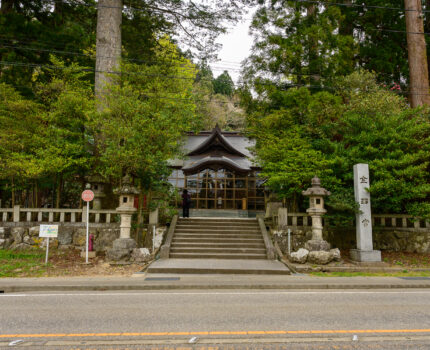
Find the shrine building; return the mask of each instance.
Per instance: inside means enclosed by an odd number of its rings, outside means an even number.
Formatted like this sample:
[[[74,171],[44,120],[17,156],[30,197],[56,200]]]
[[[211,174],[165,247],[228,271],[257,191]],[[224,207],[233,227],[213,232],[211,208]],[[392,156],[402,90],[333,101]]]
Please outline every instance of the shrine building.
[[[245,216],[264,211],[264,180],[257,177],[261,168],[255,164],[249,148],[254,146],[254,142],[236,132],[224,132],[217,126],[211,131],[203,131],[198,134],[188,133],[184,148],[185,159],[175,159],[170,162],[173,171],[168,181],[181,193],[184,188],[190,193],[192,201],[191,210],[233,210],[242,211]],[[180,203],[176,201],[176,206],[180,208]]]

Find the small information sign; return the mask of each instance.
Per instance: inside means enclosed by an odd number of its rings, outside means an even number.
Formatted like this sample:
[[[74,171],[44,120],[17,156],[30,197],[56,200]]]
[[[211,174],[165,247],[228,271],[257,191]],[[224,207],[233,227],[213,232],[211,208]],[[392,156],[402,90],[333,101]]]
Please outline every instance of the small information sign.
[[[48,262],[49,246],[49,242],[50,238],[57,238],[58,236],[58,225],[40,225],[39,233],[39,237],[47,238],[46,239],[46,253],[45,264],[49,263]]]
[[[39,237],[48,238],[57,238],[58,236],[58,225],[40,225],[39,236]]]

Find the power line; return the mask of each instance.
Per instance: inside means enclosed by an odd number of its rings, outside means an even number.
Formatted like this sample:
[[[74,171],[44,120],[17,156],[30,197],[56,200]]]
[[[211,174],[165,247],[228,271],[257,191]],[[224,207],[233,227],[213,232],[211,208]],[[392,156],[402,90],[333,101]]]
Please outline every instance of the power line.
[[[419,12],[426,13],[430,12],[430,10],[424,10],[420,11],[413,9],[408,9],[397,7],[382,6],[374,5],[354,4],[350,4],[334,2],[319,0],[284,0],[287,2],[299,2],[319,4],[323,4],[329,6],[339,6],[353,8],[376,9],[389,10],[405,12]]]
[[[61,50],[48,48],[32,47],[27,46],[11,45],[3,44],[0,42],[0,47],[7,48],[30,51],[40,52],[44,52],[58,54],[72,55],[86,57],[90,58],[95,59],[96,55],[81,53],[83,52]],[[160,63],[159,61],[154,61],[121,57],[122,60],[132,62],[143,63],[147,64],[154,63]],[[233,67],[221,64],[213,63],[214,66],[220,66],[216,68],[219,70],[224,68],[228,70],[233,70],[240,71],[240,68],[236,67]],[[99,55],[96,57],[102,58],[109,58],[107,59],[115,58],[119,58],[112,56],[103,56]],[[180,66],[188,66],[188,64],[180,64]],[[0,41],[6,41],[7,39],[1,39],[0,37]],[[16,39],[10,39],[8,40],[12,40],[21,41]],[[199,65],[195,63],[191,62],[190,64]],[[235,63],[239,65],[241,63]],[[222,60],[218,62],[223,62]],[[162,62],[161,63],[165,64],[166,63]]]
[[[338,6],[354,8],[375,9],[387,10],[407,12],[417,12],[415,11],[426,13],[430,12],[430,10],[424,10],[420,11],[413,9],[407,9],[399,7],[395,7],[375,5],[355,4],[347,4],[343,3],[326,1],[322,0],[284,0],[284,2],[296,2],[300,3],[302,2],[307,3],[322,4],[330,6]],[[79,3],[80,5],[88,7],[99,8],[114,8],[129,9],[139,11],[147,11],[147,9],[124,5],[123,7],[117,6],[100,5],[98,4],[94,5],[85,3]],[[173,11],[166,9],[162,9],[151,6],[148,6],[149,9],[163,13],[170,13]],[[55,4],[56,2],[69,3],[64,0],[47,0]]]

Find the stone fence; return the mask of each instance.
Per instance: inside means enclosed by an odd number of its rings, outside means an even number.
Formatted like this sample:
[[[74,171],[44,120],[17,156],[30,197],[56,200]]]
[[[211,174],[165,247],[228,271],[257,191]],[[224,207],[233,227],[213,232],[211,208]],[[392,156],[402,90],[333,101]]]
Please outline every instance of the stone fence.
[[[15,249],[26,249],[32,246],[43,246],[44,240],[38,237],[40,224],[59,224],[59,233],[57,239],[51,239],[51,247],[68,248],[72,247],[83,248],[86,240],[86,212],[87,208],[79,209],[31,208],[26,208],[18,206],[11,208],[0,208],[0,249],[10,248]],[[119,237],[119,225],[120,217],[116,210],[89,210],[90,234],[94,235],[94,246],[96,251],[105,251],[112,246],[112,241]]]
[[[0,225],[7,223],[35,222],[40,223],[86,223],[86,206],[81,209],[64,209],[42,208],[23,208],[18,205],[11,208],[0,208]],[[118,213],[115,209],[103,210],[94,210],[90,209],[89,214],[89,223],[104,223],[108,224],[113,223],[118,223],[120,219]]]
[[[407,215],[385,214],[373,214],[372,218],[374,249],[384,250],[414,252],[423,253],[430,253],[430,221],[421,219]],[[323,218],[324,226],[323,237],[334,247],[342,249],[352,249],[356,248],[356,231],[355,226],[339,227],[330,224],[330,218]],[[295,251],[304,246],[304,243],[311,238],[311,217],[306,213],[288,213],[288,228],[291,229],[291,235],[292,250]],[[278,217],[275,215],[271,226],[274,237],[282,248],[286,249],[287,240],[285,232],[278,231]]]
[[[28,208],[21,207],[17,205],[12,208],[0,208],[0,249],[26,249],[32,246],[43,246],[45,240],[38,237],[39,233],[40,225],[47,224],[57,224],[59,227],[58,238],[50,241],[51,246],[63,249],[72,248],[83,248],[86,241],[86,226],[87,210],[86,206],[82,209]],[[89,233],[93,235],[94,239],[94,247],[96,251],[105,251],[112,247],[112,242],[120,236],[120,214],[116,209],[98,210],[89,209]],[[149,225],[158,225],[158,209],[149,213]]]
[[[395,214],[377,214],[372,216],[372,226],[375,227],[390,229],[394,228],[399,229],[423,229],[430,232],[430,221],[417,218],[412,217],[414,216]],[[311,217],[306,213],[288,213],[288,225],[293,231],[295,227],[304,227],[311,226]],[[330,220],[323,217],[324,227],[330,227]],[[276,214],[273,217],[275,227],[278,226],[278,218]]]

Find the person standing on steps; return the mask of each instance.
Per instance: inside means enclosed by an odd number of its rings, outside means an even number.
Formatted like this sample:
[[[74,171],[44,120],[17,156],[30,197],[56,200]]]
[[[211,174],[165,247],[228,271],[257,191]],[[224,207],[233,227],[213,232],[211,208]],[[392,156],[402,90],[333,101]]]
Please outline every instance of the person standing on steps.
[[[191,197],[187,190],[188,189],[184,189],[182,195],[182,200],[183,216],[184,218],[187,217],[189,218],[189,210],[191,203]]]

